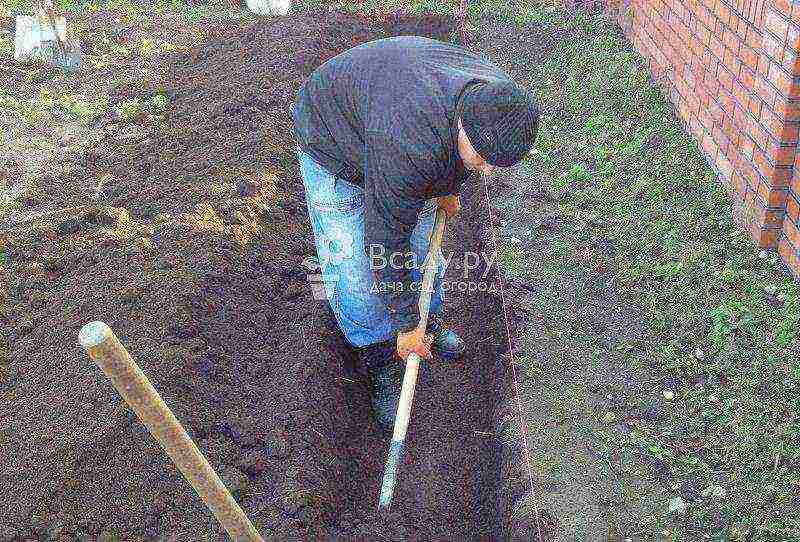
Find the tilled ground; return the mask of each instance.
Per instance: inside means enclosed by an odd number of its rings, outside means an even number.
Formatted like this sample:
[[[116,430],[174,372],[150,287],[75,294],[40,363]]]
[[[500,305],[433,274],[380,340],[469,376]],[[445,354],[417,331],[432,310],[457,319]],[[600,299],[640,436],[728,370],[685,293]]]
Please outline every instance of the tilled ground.
[[[111,70],[85,74],[109,90],[114,102],[165,92],[170,102],[163,124],[144,114],[128,121],[109,114],[97,119],[103,138],[83,153],[66,153],[28,188],[24,216],[45,215],[38,220],[8,223],[0,238],[6,257],[0,289],[4,336],[0,404],[0,464],[9,465],[0,498],[12,505],[0,511],[0,540],[76,539],[224,540],[218,524],[171,462],[76,343],[78,331],[87,321],[102,320],[109,324],[201,448],[258,528],[271,540],[347,539],[488,540],[508,529],[508,497],[498,490],[502,445],[492,434],[495,403],[505,391],[505,328],[495,292],[451,293],[446,304],[454,326],[467,339],[471,350],[458,364],[425,364],[421,370],[411,426],[392,513],[387,519],[373,516],[388,443],[371,420],[364,380],[324,304],[313,300],[301,260],[314,252],[287,109],[304,78],[320,63],[353,45],[389,35],[416,34],[448,40],[453,21],[396,15],[377,18],[327,11],[282,18],[204,23],[204,44],[158,58],[130,58]],[[464,250],[491,252],[482,187],[466,188],[464,217],[453,223],[448,247],[455,254],[448,278],[461,279]],[[494,270],[472,269],[468,278],[496,288]],[[524,521],[502,535],[530,539]],[[99,30],[112,22],[86,19]],[[151,75],[142,77],[141,66],[151,66]]]

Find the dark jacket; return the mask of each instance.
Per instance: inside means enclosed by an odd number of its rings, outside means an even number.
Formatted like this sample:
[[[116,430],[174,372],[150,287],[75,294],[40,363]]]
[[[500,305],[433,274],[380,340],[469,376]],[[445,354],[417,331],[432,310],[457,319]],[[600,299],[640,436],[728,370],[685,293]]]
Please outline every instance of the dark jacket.
[[[469,174],[457,152],[458,120],[464,90],[478,82],[511,79],[499,67],[464,48],[424,37],[405,36],[375,40],[350,49],[327,61],[315,70],[300,90],[291,110],[298,146],[334,175],[363,187],[365,192],[365,248],[375,244],[383,245],[386,258],[394,252],[405,254],[411,251],[409,240],[424,201],[439,196],[457,194]],[[404,264],[395,269],[387,265],[374,272],[376,283],[393,318],[396,331],[407,331],[417,326],[419,288],[411,289],[411,274]],[[402,289],[380,287],[402,283]]]

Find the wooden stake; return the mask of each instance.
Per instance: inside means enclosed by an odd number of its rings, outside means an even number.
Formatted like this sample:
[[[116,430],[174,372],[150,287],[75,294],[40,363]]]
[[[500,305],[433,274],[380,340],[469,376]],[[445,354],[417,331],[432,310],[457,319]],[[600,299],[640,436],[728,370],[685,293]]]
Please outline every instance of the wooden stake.
[[[90,357],[103,371],[123,398],[163,448],[233,540],[237,542],[264,542],[259,533],[233,498],[210,464],[125,348],[119,341],[108,325],[101,321],[94,321],[83,326],[79,333],[79,341]]]

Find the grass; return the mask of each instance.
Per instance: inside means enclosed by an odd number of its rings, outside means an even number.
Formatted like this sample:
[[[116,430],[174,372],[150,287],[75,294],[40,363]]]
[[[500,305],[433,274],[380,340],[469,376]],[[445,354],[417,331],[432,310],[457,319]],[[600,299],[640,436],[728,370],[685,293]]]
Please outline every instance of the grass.
[[[539,95],[543,103],[564,102],[563,116],[544,119],[530,165],[552,180],[551,190],[570,189],[569,197],[559,204],[559,210],[579,221],[592,213],[606,220],[607,228],[595,227],[553,240],[547,270],[532,267],[520,273],[518,259],[506,263],[512,272],[546,280],[555,271],[566,275],[585,263],[564,245],[581,246],[599,238],[611,239],[617,250],[613,263],[621,295],[646,313],[650,340],[630,355],[630,363],[642,363],[635,358],[650,354],[649,364],[658,376],[683,383],[661,427],[637,427],[626,436],[608,428],[611,446],[664,460],[676,480],[697,482],[701,488],[715,488],[723,475],[726,498],[702,498],[688,504],[687,522],[715,540],[733,540],[748,534],[750,540],[800,540],[800,519],[786,510],[797,509],[800,490],[800,427],[796,395],[800,381],[798,357],[798,284],[773,255],[765,254],[732,221],[729,195],[659,90],[649,83],[645,62],[608,22],[585,15],[559,21],[577,32],[578,38],[561,44],[541,67]],[[568,308],[542,303],[536,306],[550,322],[569,320]],[[589,360],[594,353],[582,330],[573,328],[570,341]],[[678,525],[665,525],[667,539],[684,540],[688,535]],[[662,147],[647,146],[654,138],[664,142]]]

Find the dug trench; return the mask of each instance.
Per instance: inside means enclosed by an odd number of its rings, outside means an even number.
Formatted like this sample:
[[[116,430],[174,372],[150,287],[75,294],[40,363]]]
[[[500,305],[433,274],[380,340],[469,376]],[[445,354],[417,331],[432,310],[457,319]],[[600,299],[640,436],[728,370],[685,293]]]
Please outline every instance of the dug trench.
[[[207,41],[187,52],[153,60],[168,68],[155,80],[107,80],[116,102],[161,91],[169,97],[170,107],[163,125],[144,115],[127,120],[105,118],[102,141],[39,178],[25,213],[45,213],[37,220],[5,225],[0,238],[6,259],[2,269],[2,325],[6,331],[0,388],[0,464],[5,466],[0,498],[11,504],[0,511],[0,540],[226,540],[225,533],[157,443],[76,343],[80,327],[93,319],[110,325],[267,540],[534,540],[532,519],[512,514],[528,491],[520,469],[521,442],[501,440],[502,426],[514,417],[505,406],[511,393],[506,323],[499,293],[498,270],[483,263],[469,271],[468,281],[482,281],[478,291],[450,293],[445,301],[449,322],[468,342],[468,352],[456,363],[422,362],[405,454],[389,517],[377,517],[375,509],[389,438],[380,434],[372,420],[363,370],[355,362],[325,303],[314,300],[302,260],[314,251],[287,109],[298,87],[316,65],[353,45],[401,33],[450,39],[453,21],[397,14],[370,18],[338,11],[295,14],[293,17],[208,24]],[[463,280],[465,251],[493,254],[490,209],[482,186],[465,186],[462,215],[450,225],[444,252],[453,257],[445,281]]]

